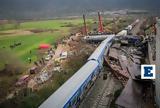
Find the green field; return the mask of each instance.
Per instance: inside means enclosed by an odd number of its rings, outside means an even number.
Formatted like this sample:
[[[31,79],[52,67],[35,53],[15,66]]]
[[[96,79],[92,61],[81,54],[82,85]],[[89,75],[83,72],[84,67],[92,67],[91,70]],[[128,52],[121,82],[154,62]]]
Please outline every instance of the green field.
[[[29,22],[25,22],[20,25],[20,28],[25,29],[32,28],[47,29],[63,29],[66,28],[61,26],[65,26],[67,24],[79,25],[83,25],[81,24],[83,23],[81,19],[75,19],[73,20],[53,20],[43,21]]]
[[[76,25],[82,26],[81,25],[83,24],[83,20],[81,19],[71,19],[73,20],[69,19],[65,19],[67,20],[51,20],[41,21],[37,21],[23,22],[24,23],[17,24],[17,22],[13,22],[9,24],[6,24],[0,25],[0,31],[15,29],[65,29],[69,27],[61,27],[69,24]],[[87,22],[91,22],[92,20],[93,19],[88,19]]]
[[[15,53],[19,58],[20,56],[20,59],[26,62],[28,56],[32,56],[30,57],[35,58],[36,54],[35,56],[35,50],[37,50],[37,49],[39,45],[39,44],[44,43],[48,43],[53,44],[56,40],[56,39],[60,38],[60,33],[53,33],[55,34],[47,33],[41,33],[39,34],[24,35],[20,36],[13,36],[7,37],[9,36],[4,37],[0,37],[1,48],[0,48],[1,50],[6,49],[4,50],[9,50],[13,53]],[[21,46],[17,46],[16,48],[11,49],[10,46],[11,45],[15,43],[13,42],[21,42],[22,44]],[[31,55],[28,53],[31,51],[33,51]],[[4,47],[6,48],[3,48]]]
[[[69,19],[65,20],[55,20],[37,21],[23,22],[16,24],[18,23],[13,22],[5,24],[1,24],[0,27],[0,89],[0,101],[6,98],[10,91],[14,90],[14,86],[19,77],[23,74],[24,74],[28,73],[28,69],[32,66],[33,66],[34,61],[40,60],[43,55],[44,57],[44,53],[41,53],[38,48],[40,44],[45,43],[50,44],[54,47],[57,40],[61,39],[65,36],[69,36],[72,32],[73,33],[80,28],[83,24],[83,20],[79,19]],[[12,102],[11,103],[15,101],[20,103],[17,104],[31,108],[36,107],[53,92],[53,87],[50,88],[45,88],[40,91],[40,94],[35,94],[31,95],[31,94],[25,97],[17,96],[16,99],[11,100]],[[9,108],[13,105],[8,103],[6,104],[6,102],[10,101],[10,100],[6,100],[4,105],[0,104],[0,108],[1,106],[6,106],[6,108],[9,104]],[[19,45],[13,48],[11,46],[16,44],[14,43],[21,43],[21,45]],[[58,82],[55,87],[54,85],[54,89],[56,89],[60,86]],[[28,58],[32,58],[32,63],[29,63]],[[62,79],[61,83],[66,80]],[[36,99],[34,102],[32,98]],[[93,20],[87,20],[90,22]],[[60,79],[63,76],[59,76]],[[19,108],[23,108],[20,105]]]
[[[38,21],[34,21],[19,23],[18,26],[15,22],[13,23],[0,25],[0,49],[1,51],[5,50],[9,51],[12,55],[14,55],[21,61],[25,64],[26,64],[28,63],[27,58],[29,57],[33,60],[31,61],[36,61],[38,58],[37,49],[40,43],[48,43],[52,45],[54,44],[56,40],[61,38],[70,34],[70,29],[74,27],[78,27],[82,26],[83,22],[83,20],[79,19],[71,19],[73,20],[68,19],[66,20],[54,20]],[[20,30],[20,32],[34,30],[44,30],[43,32],[27,34],[17,34],[11,33],[9,32],[14,30]],[[12,49],[11,50],[10,45],[14,45],[12,44],[17,43],[20,42],[23,44]],[[0,71],[4,66],[4,62],[7,62],[7,60],[3,61],[4,60],[0,61]],[[47,31],[48,30],[53,30],[53,32]],[[88,20],[89,22],[92,20]],[[31,51],[32,53],[29,52]]]

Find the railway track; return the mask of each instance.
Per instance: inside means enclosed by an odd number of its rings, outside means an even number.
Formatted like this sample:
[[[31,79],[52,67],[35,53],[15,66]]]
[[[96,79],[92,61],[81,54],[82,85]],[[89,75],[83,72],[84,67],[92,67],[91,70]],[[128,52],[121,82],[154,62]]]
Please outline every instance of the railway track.
[[[94,106],[93,104],[93,108],[109,108],[111,102],[113,97],[113,93],[112,92],[114,88],[113,89],[114,85],[113,87],[114,83],[114,82],[112,78],[111,79],[111,74],[108,74],[108,78],[107,81],[104,82],[106,82],[103,88],[102,89],[102,90],[95,101]]]
[[[111,73],[107,71],[109,70],[106,71],[105,69],[106,72],[104,73],[107,73],[107,79],[105,80],[103,80],[103,74],[100,75],[100,78],[98,78],[94,85],[88,94],[85,98],[80,106],[80,108],[110,108],[110,105],[114,97],[114,93],[117,89],[118,87],[119,89],[119,84],[117,87],[117,81],[116,83],[114,77],[110,74]]]

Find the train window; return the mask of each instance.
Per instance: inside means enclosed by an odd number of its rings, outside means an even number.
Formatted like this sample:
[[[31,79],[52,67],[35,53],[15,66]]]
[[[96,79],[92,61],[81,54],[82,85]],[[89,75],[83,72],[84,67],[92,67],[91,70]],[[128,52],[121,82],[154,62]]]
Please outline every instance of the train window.
[[[73,99],[72,100],[72,106],[77,104],[79,102],[80,98],[79,98],[81,94],[80,91],[76,91],[78,92],[75,94]]]
[[[77,97],[80,97],[81,93],[80,90],[77,94]]]
[[[85,90],[87,90],[88,86],[87,88],[87,84],[85,87]]]
[[[83,87],[83,90],[86,90],[86,85],[87,87],[86,83]]]
[[[66,106],[65,104],[65,108],[71,108],[71,102],[68,102]]]
[[[72,106],[76,104],[77,102],[77,97],[75,97],[72,101]]]

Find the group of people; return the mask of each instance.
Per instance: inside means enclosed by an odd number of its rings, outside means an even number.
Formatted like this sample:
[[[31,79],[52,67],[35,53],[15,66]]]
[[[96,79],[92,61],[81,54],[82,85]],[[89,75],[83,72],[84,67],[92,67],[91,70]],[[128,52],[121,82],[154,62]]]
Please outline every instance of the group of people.
[[[14,45],[10,45],[11,50],[12,49],[16,47],[21,45],[23,43],[19,42],[17,43],[12,44]]]

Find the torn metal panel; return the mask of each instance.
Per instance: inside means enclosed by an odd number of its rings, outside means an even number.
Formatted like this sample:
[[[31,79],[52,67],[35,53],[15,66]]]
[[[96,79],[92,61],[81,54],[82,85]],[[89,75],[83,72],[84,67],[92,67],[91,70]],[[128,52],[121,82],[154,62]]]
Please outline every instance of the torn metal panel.
[[[129,75],[127,71],[126,70],[122,70],[121,67],[120,67],[116,65],[111,65],[112,69],[114,69],[114,72],[115,70],[117,74],[122,76],[126,78],[129,78]]]
[[[132,78],[132,79],[136,80],[140,80],[141,76],[141,71],[140,73],[141,70],[140,65],[134,63],[130,63],[128,66],[128,70]]]
[[[110,48],[109,54],[109,58],[110,57],[117,59],[118,59],[118,54],[116,49],[114,48]]]
[[[132,57],[138,59],[142,59],[142,57],[134,54],[131,54]]]
[[[116,101],[116,104],[119,106],[127,108],[142,108],[142,96],[143,98],[142,93],[142,85],[136,82],[131,79],[129,79],[124,89],[121,94]]]
[[[134,58],[133,60],[135,64],[140,64],[141,63],[140,59],[138,59]]]
[[[129,75],[126,65],[127,67],[128,63],[126,56],[120,55],[119,54],[119,59],[120,65],[122,69],[123,70],[117,71],[127,78],[129,78],[130,75]]]

